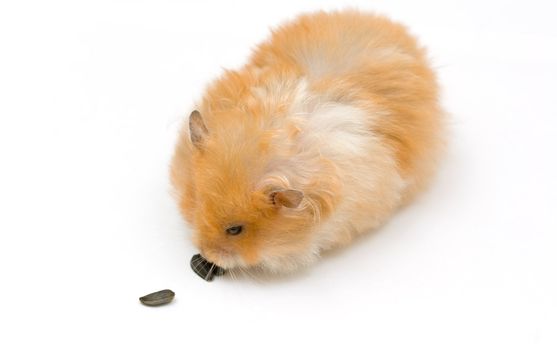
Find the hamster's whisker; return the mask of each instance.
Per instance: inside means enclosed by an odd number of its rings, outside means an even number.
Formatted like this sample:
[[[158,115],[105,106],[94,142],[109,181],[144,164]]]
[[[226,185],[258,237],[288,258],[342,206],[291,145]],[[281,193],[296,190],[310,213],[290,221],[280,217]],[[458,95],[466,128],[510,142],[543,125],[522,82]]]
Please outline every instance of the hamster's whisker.
[[[207,275],[210,276],[215,268],[216,265],[213,263],[211,263],[211,266]]]
[[[259,277],[253,273],[252,269],[247,267],[242,267],[241,269],[245,276],[246,276],[254,280],[259,281],[260,281]]]
[[[250,277],[249,273],[246,268],[242,267],[241,268],[242,274],[244,275],[244,279],[246,277]]]
[[[241,278],[245,278],[245,273],[243,267],[239,266],[237,270],[238,274]]]
[[[236,275],[234,269],[231,269],[228,271],[230,275],[232,280],[235,281],[237,280]]]
[[[195,264],[195,268],[198,269],[200,266],[205,267],[207,263],[208,262],[203,259],[198,259],[200,260],[197,260]]]
[[[254,280],[258,281],[256,282],[261,282],[261,278],[260,277],[257,273],[257,269],[249,269],[251,270],[250,274]]]

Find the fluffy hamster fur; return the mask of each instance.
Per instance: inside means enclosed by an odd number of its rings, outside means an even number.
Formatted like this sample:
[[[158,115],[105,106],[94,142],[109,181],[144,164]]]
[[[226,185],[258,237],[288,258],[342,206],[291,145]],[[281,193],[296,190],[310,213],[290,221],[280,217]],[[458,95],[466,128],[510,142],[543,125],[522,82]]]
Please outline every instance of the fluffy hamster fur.
[[[348,243],[355,236],[374,229],[425,186],[432,176],[442,143],[442,112],[438,103],[438,85],[423,50],[404,27],[380,16],[353,11],[322,12],[305,15],[273,31],[271,38],[257,47],[246,65],[235,71],[227,71],[210,85],[180,134],[171,168],[171,176],[182,214],[194,229],[193,240],[206,258],[225,268],[252,268],[276,272],[290,271],[313,262],[323,250]],[[240,234],[230,235],[225,231],[232,226],[243,226]]]

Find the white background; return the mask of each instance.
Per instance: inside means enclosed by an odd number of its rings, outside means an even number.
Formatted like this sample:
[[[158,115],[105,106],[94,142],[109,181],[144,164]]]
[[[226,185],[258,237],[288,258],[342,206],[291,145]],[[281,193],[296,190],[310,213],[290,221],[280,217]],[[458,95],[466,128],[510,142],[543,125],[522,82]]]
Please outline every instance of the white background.
[[[1,1],[0,12],[0,349],[191,349],[200,348],[283,349],[318,348],[371,349],[557,349],[557,87],[557,31],[554,2],[470,1],[362,1],[188,2],[158,1],[67,1]],[[226,68],[240,67],[255,44],[266,38],[271,28],[303,11],[348,7],[379,11],[407,24],[428,48],[444,89],[443,102],[451,114],[451,145],[436,182],[415,204],[399,212],[386,226],[340,251],[328,254],[315,266],[290,277],[267,281],[233,281],[224,277],[208,284],[192,273],[187,261],[196,252],[188,240],[189,232],[178,213],[169,189],[168,166],[179,125],[207,84]],[[137,297],[166,287],[178,295],[172,304],[157,308],[144,307]]]

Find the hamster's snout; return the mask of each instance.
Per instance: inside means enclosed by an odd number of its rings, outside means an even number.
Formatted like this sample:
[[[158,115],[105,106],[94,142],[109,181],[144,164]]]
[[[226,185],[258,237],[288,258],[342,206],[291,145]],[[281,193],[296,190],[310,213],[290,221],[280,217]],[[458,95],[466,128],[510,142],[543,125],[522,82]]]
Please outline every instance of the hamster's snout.
[[[217,265],[226,269],[231,268],[238,265],[238,255],[230,250],[225,248],[219,247],[200,247],[201,254],[209,261]]]

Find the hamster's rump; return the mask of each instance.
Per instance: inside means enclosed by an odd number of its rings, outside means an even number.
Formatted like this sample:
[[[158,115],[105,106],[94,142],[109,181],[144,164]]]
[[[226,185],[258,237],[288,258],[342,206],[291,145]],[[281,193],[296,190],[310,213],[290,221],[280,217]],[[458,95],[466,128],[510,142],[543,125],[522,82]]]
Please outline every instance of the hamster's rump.
[[[182,214],[194,228],[194,242],[208,259],[226,268],[256,268],[281,272],[291,270],[314,261],[323,250],[349,242],[352,237],[375,228],[424,187],[432,176],[443,142],[443,114],[438,102],[438,88],[434,74],[428,64],[425,52],[402,26],[380,16],[353,11],[327,12],[304,15],[274,31],[270,39],[257,47],[248,63],[237,71],[227,71],[210,85],[181,133],[173,160],[171,175]],[[232,235],[231,228],[240,228],[241,233]]]

